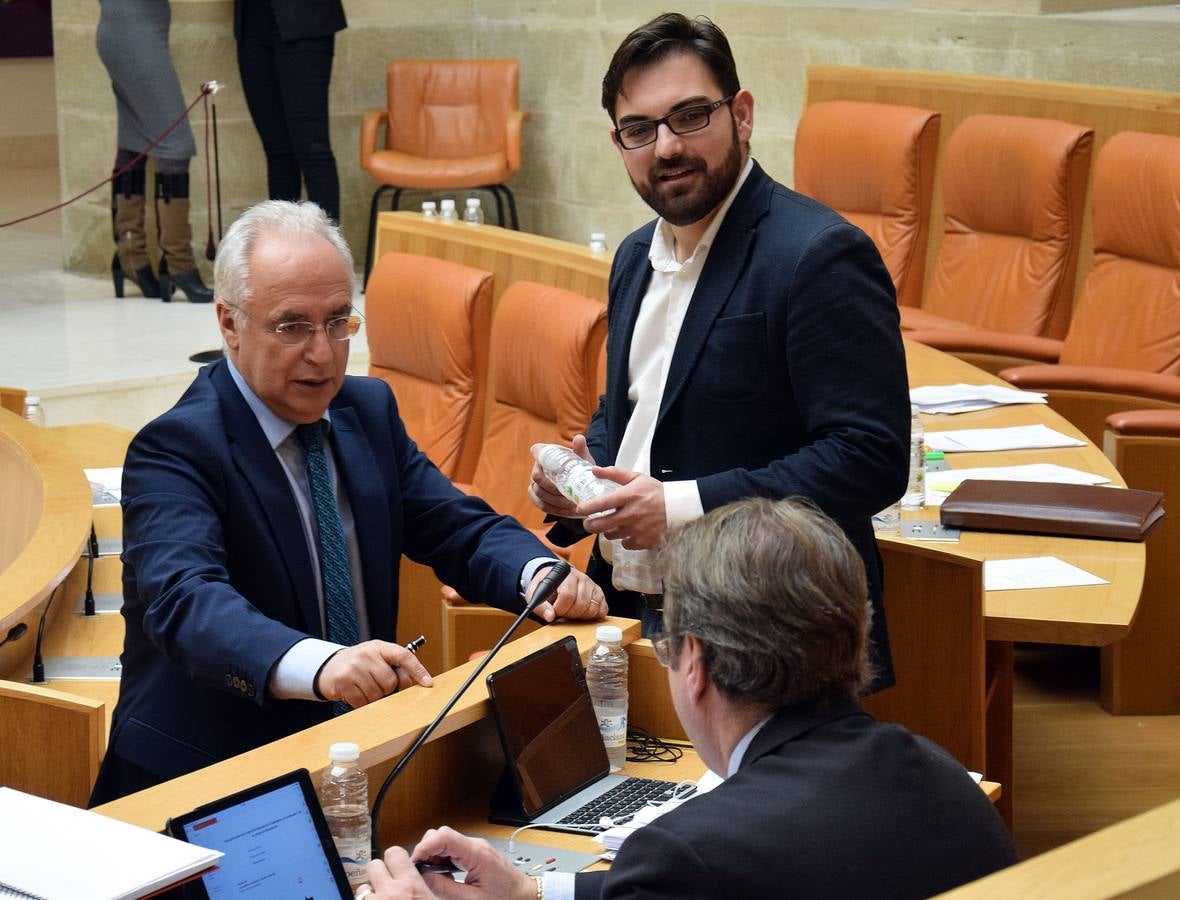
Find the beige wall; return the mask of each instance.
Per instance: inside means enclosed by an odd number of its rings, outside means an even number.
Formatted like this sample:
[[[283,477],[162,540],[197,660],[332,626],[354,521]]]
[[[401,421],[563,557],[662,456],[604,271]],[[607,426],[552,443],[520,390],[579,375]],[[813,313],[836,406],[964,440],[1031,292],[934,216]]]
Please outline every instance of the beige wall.
[[[332,89],[333,141],[341,177],[343,224],[359,258],[362,253],[368,204],[374,186],[357,164],[359,121],[364,109],[384,105],[384,63],[395,56],[514,56],[522,62],[522,104],[533,112],[525,128],[524,166],[512,186],[519,200],[522,229],[582,242],[592,230],[605,230],[612,245],[649,215],[630,187],[607,135],[608,122],[599,105],[600,78],[614,48],[629,29],[666,9],[669,4],[645,0],[435,0],[431,3],[344,0],[351,27],[338,37]],[[756,97],[754,154],[772,175],[790,184],[793,132],[803,104],[805,66],[821,64],[928,70],[1154,89],[1180,93],[1180,10],[1169,7],[1063,15],[966,12],[932,6],[967,5],[956,0],[869,0],[840,3],[703,0],[685,12],[709,14],[730,36],[743,82]],[[227,86],[217,97],[224,221],[265,194],[265,161],[239,91],[231,24],[232,0],[173,0],[172,49],[185,93],[194,97],[203,81],[215,78]],[[93,0],[55,0],[58,123],[63,190],[73,194],[109,171],[114,151],[114,102],[93,45],[99,5]],[[63,245],[67,268],[100,273],[109,263],[109,215],[106,196],[100,192],[65,212]],[[204,194],[201,158],[194,165],[193,196]],[[203,201],[193,225],[203,245]],[[192,122],[201,145],[202,118],[198,110]]]
[[[0,165],[6,168],[41,165],[57,155],[54,78],[53,58],[30,58],[0,59]]]

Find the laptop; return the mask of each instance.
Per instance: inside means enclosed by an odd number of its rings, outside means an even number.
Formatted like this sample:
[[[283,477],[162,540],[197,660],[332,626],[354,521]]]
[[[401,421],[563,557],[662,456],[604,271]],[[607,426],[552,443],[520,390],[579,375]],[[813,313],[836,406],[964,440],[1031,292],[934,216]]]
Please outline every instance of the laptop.
[[[202,806],[188,814],[169,820],[165,828],[172,837],[224,853],[216,869],[184,885],[185,897],[201,900],[228,900],[232,898],[305,898],[309,900],[352,900],[353,894],[307,770],[300,769]]]
[[[506,770],[492,798],[491,822],[516,825],[533,824],[555,830],[591,834],[606,830],[599,820],[605,816],[617,821],[631,815],[651,801],[673,800],[677,783],[665,780],[636,778],[610,773],[609,764],[575,639],[570,635],[486,677],[488,690],[506,761]]]

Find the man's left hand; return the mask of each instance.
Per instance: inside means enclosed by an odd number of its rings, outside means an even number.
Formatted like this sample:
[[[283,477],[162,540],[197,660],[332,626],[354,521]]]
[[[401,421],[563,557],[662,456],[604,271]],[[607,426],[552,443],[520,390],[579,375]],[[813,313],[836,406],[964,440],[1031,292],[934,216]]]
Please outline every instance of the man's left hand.
[[[437,900],[437,896],[429,889],[405,850],[399,846],[393,846],[386,850],[383,859],[374,860],[367,864],[367,873],[372,891],[356,895],[375,900]]]
[[[577,515],[587,517],[581,522],[586,531],[603,534],[608,540],[621,540],[624,548],[632,550],[654,549],[659,546],[667,530],[667,521],[663,484],[651,476],[614,467],[596,467],[593,474],[620,484],[620,488],[577,507]],[[609,510],[614,510],[605,515],[594,516]]]
[[[596,620],[604,618],[608,613],[608,607],[602,591],[591,579],[578,569],[571,567],[570,573],[560,584],[552,601],[540,605],[535,613],[547,622],[552,622],[559,618],[579,620]],[[550,566],[546,565],[538,570],[527,589],[525,597],[527,603],[532,597],[539,584],[550,570]]]

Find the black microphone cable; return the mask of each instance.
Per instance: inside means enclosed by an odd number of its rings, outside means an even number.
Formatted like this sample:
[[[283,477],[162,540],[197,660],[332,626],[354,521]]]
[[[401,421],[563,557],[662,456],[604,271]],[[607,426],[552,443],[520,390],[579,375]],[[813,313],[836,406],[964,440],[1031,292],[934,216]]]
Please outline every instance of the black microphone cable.
[[[552,566],[541,581],[528,604],[488,653],[484,657],[459,689],[398,762],[385,779],[374,802],[371,814],[371,845],[372,859],[380,859],[379,814],[384,799],[392,783],[444,719],[449,712],[490,662],[527,616],[548,599],[570,572],[569,562],[559,561]]]
[[[63,581],[52,592],[40,618],[33,658],[31,683],[42,684],[46,683],[42,648],[45,626],[48,614],[57,595],[61,589]]]

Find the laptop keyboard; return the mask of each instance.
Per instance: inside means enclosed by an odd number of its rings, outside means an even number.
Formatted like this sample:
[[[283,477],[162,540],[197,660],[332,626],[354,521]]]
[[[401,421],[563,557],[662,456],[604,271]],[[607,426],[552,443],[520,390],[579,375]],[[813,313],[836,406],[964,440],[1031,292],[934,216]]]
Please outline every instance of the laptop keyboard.
[[[676,784],[670,781],[630,777],[613,788],[559,820],[558,824],[574,826],[587,825],[597,828],[596,824],[602,816],[606,816],[617,822],[634,814],[650,801],[665,801],[673,799]]]

